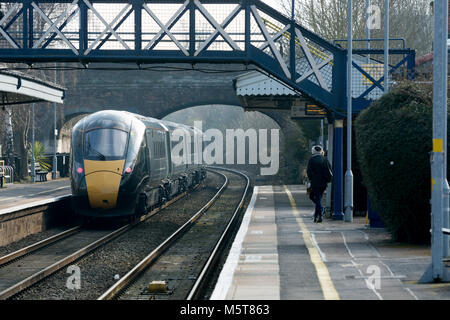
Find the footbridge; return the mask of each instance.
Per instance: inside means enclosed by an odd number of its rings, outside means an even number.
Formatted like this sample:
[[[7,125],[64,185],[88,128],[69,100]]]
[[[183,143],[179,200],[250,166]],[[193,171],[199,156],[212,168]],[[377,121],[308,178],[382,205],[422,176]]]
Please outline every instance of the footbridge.
[[[1,46],[0,60],[6,62],[21,62],[30,64],[40,62],[78,62],[86,64],[93,62],[133,62],[143,67],[147,64],[172,62],[193,64],[202,63],[237,63],[256,66],[295,90],[313,99],[331,111],[344,110],[346,105],[345,89],[346,83],[346,54],[345,50],[318,36],[262,2],[250,0],[167,0],[159,1],[51,0],[8,0],[2,1],[4,14],[0,21]],[[328,64],[332,68],[324,69]]]

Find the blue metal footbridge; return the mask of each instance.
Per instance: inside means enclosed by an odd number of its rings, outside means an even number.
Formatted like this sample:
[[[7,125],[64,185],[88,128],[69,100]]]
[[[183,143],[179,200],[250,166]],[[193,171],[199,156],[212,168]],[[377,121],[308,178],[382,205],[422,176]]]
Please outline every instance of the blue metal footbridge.
[[[45,0],[6,0],[1,2],[0,12],[0,62],[32,64],[50,62],[76,62],[86,65],[93,62],[134,63],[141,67],[146,64],[180,63],[193,65],[205,63],[254,65],[260,70],[328,110],[331,119],[341,120],[346,118],[347,50],[317,35],[259,0]],[[384,75],[379,69],[381,64],[373,60],[364,63],[354,59],[353,72],[358,74],[364,86],[353,92],[354,113],[359,112],[370,104],[372,100],[383,93]],[[335,210],[342,211],[342,160],[342,125],[335,125],[334,152],[335,182]],[[404,70],[410,78],[414,71],[415,52],[407,49],[391,49],[390,54],[403,56],[391,69],[391,74]],[[382,54],[383,50],[368,50],[360,49],[354,51],[354,55],[362,57],[372,54]]]

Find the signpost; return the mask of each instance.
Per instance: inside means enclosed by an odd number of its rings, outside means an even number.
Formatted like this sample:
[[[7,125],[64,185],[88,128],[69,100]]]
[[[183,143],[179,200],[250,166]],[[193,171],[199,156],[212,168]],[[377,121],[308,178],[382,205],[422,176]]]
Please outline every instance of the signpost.
[[[299,105],[291,107],[291,118],[295,120],[306,119],[322,119],[326,118],[327,114],[327,110],[326,109],[312,103],[307,103],[306,101],[303,105]]]

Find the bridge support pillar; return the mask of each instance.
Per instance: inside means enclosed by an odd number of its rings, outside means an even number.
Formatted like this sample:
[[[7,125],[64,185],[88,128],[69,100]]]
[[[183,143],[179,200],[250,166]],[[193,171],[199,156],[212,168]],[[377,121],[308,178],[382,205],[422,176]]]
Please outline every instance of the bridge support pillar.
[[[344,220],[343,205],[343,119],[337,119],[334,123],[334,132],[333,163],[333,176],[334,198],[334,203],[333,220]]]

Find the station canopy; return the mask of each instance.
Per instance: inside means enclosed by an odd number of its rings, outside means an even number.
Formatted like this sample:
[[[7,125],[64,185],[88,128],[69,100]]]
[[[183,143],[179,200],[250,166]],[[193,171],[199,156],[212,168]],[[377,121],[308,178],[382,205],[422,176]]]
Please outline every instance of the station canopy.
[[[62,105],[65,94],[66,88],[63,87],[51,82],[42,80],[33,75],[29,75],[16,71],[6,70],[6,65],[0,64],[0,106],[25,104],[41,102],[54,102]]]
[[[301,95],[292,90],[276,79],[270,77],[258,71],[254,71],[238,76],[234,81],[235,90],[241,104],[244,109],[289,109],[292,104],[293,100],[301,99]]]

